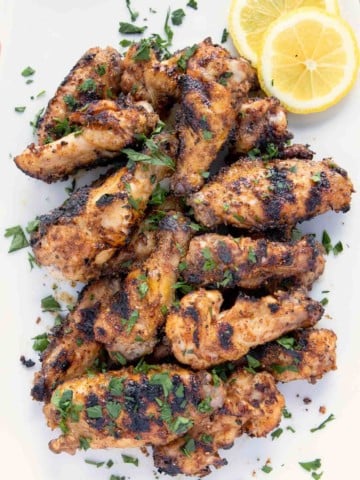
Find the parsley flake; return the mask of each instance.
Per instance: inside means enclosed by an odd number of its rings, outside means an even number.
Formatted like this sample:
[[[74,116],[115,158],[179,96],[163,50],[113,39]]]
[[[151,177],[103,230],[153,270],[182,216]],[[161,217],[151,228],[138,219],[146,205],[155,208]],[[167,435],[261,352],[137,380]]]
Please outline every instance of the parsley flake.
[[[310,433],[311,431],[312,433],[325,428],[326,424],[329,422],[334,420],[335,418],[334,414],[330,414],[320,425],[314,428],[310,429]]]
[[[195,441],[193,438],[189,438],[181,449],[184,454],[189,457],[195,450],[196,448]]]
[[[197,10],[198,7],[197,2],[196,0],[189,0],[187,4],[186,4],[187,6],[196,10]]]
[[[126,34],[142,34],[147,28],[147,26],[140,27],[126,22],[120,22],[119,25],[119,33]]]
[[[26,110],[26,107],[24,106],[16,106],[18,107],[14,107],[15,112],[22,113]]]
[[[92,419],[95,419],[102,418],[102,409],[100,405],[95,405],[86,408],[87,416]]]
[[[125,463],[129,464],[133,464],[133,465],[137,466],[139,465],[139,461],[138,458],[129,455],[123,454],[121,455],[124,462]]]
[[[225,27],[222,33],[221,42],[221,43],[225,43],[227,41],[229,34],[228,30]]]
[[[278,428],[272,432],[271,435],[272,440],[273,440],[280,437],[283,432],[283,429],[282,428]]]
[[[33,75],[34,75],[35,71],[32,67],[28,66],[29,67],[24,68],[21,73],[22,76],[25,77],[29,77]]]
[[[304,462],[299,462],[299,465],[304,469],[309,472],[313,470],[316,470],[320,468],[321,466],[321,460],[319,459],[315,459],[314,461]]]
[[[32,338],[33,341],[34,339],[33,345],[32,347],[34,351],[37,351],[41,353],[46,349],[50,342],[47,333],[42,333],[44,334],[40,334]]]
[[[137,17],[138,19],[139,13],[137,12],[132,10],[130,3],[130,0],[126,0],[126,6],[129,12],[131,19],[132,22],[136,21]]]
[[[12,237],[11,243],[9,248],[8,253],[12,253],[13,252],[29,246],[28,240],[27,240],[24,232],[21,226],[17,225],[18,226],[11,227],[6,229],[5,232],[4,236],[7,238]]]
[[[183,9],[181,7],[180,9],[174,10],[171,15],[171,18],[172,24],[177,26],[181,25],[185,16],[185,13]]]
[[[58,301],[51,295],[48,296],[41,299],[41,307],[43,312],[53,312],[60,311],[61,307]]]
[[[169,374],[168,372],[164,372],[160,373],[156,373],[151,377],[149,381],[150,385],[161,385],[165,398],[168,397],[169,393],[171,392],[173,388],[173,384]]]

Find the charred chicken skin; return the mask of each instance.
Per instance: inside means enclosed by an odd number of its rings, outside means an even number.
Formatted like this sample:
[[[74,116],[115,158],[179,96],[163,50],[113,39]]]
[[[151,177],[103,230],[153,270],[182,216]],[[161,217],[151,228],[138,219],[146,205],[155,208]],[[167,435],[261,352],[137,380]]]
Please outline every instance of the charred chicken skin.
[[[137,373],[132,367],[97,375],[92,378],[82,377],[64,382],[53,393],[51,401],[43,409],[49,425],[52,429],[60,426],[63,432],[60,437],[51,441],[49,445],[51,450],[56,453],[65,452],[72,454],[80,447],[82,439],[86,438],[93,449],[114,447],[122,448],[152,445],[164,445],[183,435],[193,427],[194,423],[200,421],[208,415],[200,406],[205,402],[213,409],[221,407],[224,401],[225,389],[221,384],[216,386],[212,384],[211,375],[206,372],[195,372],[171,365],[164,365],[144,373]]]
[[[261,365],[260,368],[266,370],[272,374],[276,381],[285,382],[303,379],[313,383],[322,378],[325,373],[336,369],[336,335],[333,331],[326,329],[316,329],[310,328],[293,332],[290,336],[283,337],[278,340],[258,347],[251,352],[251,355],[259,361]]]
[[[236,438],[245,433],[251,436],[261,437],[265,436],[279,424],[285,403],[283,397],[276,387],[274,379],[271,375],[264,373],[253,374],[241,370],[231,375],[226,384],[226,392],[224,404],[220,411],[210,413],[209,417],[200,423],[196,423],[187,435],[164,446],[155,446],[154,451],[154,462],[159,471],[171,475],[185,474],[202,477],[211,473],[210,466],[219,468],[227,463],[226,459],[221,458],[218,451],[221,448],[230,448]]]
[[[259,160],[246,159],[238,161],[229,167],[224,169],[211,181],[198,192],[192,195],[187,203],[194,209],[195,219],[207,227],[214,227],[219,224],[229,224],[243,229],[258,230],[280,227],[293,226],[298,222],[311,218],[330,210],[345,212],[349,210],[353,186],[346,172],[329,160],[324,160],[320,162],[296,159],[288,160],[273,160],[266,162]]]
[[[237,126],[234,135],[235,143],[234,141],[233,150],[238,153],[246,153],[253,149],[258,149],[265,152],[270,143],[273,148],[282,147],[286,141],[292,138],[292,134],[287,129],[287,119],[285,109],[281,106],[279,101],[271,96],[264,98],[253,98],[245,100],[239,108],[239,112],[237,116]]]
[[[95,323],[95,338],[106,346],[109,352],[116,358],[117,352],[127,359],[132,360],[146,354],[151,353],[158,340],[157,336],[158,328],[165,322],[165,314],[175,298],[175,291],[174,286],[178,276],[178,266],[187,249],[191,233],[189,226],[182,214],[178,213],[172,214],[168,213],[160,223],[157,238],[157,245],[152,253],[142,266],[133,270],[129,273],[117,292],[113,295],[108,303],[103,305]]]
[[[88,281],[98,276],[102,265],[108,261],[114,255],[118,248],[126,244],[132,231],[143,217],[148,202],[158,183],[165,177],[171,174],[171,169],[168,165],[145,164],[141,162],[131,166],[122,168],[109,176],[96,186],[80,188],[60,207],[45,215],[40,216],[40,223],[38,231],[32,236],[31,242],[37,261],[42,265],[52,267],[53,271],[71,280],[82,281]],[[158,153],[169,159],[174,151],[174,138],[166,134],[159,134],[153,141]],[[150,153],[145,149],[144,154]]]
[[[89,105],[85,111],[73,112],[69,117],[77,126],[76,131],[48,144],[37,146],[33,144],[26,148],[24,152],[15,158],[16,165],[26,174],[49,183],[64,179],[81,168],[92,168],[102,163],[108,163],[113,158],[120,154],[120,150],[134,142],[138,133],[148,135],[154,128],[158,120],[157,114],[153,113],[151,105],[133,104],[127,100],[117,102],[110,100],[100,100]]]
[[[205,179],[204,175],[208,174],[208,169],[227,140],[235,119],[235,113],[231,106],[231,97],[225,87],[215,82],[204,83],[185,75],[181,80],[182,92],[181,102],[177,115],[177,129],[179,141],[179,148],[176,171],[171,181],[172,190],[177,195],[181,196],[199,190],[204,183]]]
[[[89,284],[81,293],[74,309],[60,326],[55,328],[51,336],[51,342],[41,356],[42,365],[40,371],[35,374],[34,385],[31,392],[34,399],[42,401],[49,399],[53,390],[64,381],[83,374],[93,365],[101,350],[101,345],[95,341],[93,327],[97,315],[103,302],[107,303],[112,294],[119,288],[119,279],[106,278]]]
[[[201,289],[186,295],[181,299],[179,308],[172,311],[167,318],[166,327],[166,334],[170,341],[174,355],[179,362],[190,366],[195,369],[208,368],[226,361],[230,361],[240,359],[253,347],[270,341],[292,330],[313,326],[322,317],[323,307],[319,302],[312,300],[306,296],[306,291],[300,289],[289,292],[279,291],[259,299],[245,296],[239,296],[233,307],[228,310],[220,312],[223,297],[219,291]]]
[[[123,70],[121,56],[117,50],[111,47],[102,48],[97,47],[87,50],[65,78],[50,101],[40,122],[39,127],[37,132],[39,145],[43,145],[62,137],[64,128],[68,123],[71,113],[77,110],[83,109],[92,102],[104,99],[111,99],[116,97],[120,92],[120,81]]]
[[[195,237],[191,240],[185,260],[185,268],[182,273],[185,280],[190,284],[203,286],[211,284],[229,288],[236,286],[248,289],[253,289],[266,285],[268,281],[294,277],[296,283],[309,287],[323,272],[325,262],[324,255],[324,250],[321,244],[315,241],[312,236],[307,236],[296,242],[273,242],[266,239],[254,239],[247,237],[235,238],[228,236],[209,233]]]

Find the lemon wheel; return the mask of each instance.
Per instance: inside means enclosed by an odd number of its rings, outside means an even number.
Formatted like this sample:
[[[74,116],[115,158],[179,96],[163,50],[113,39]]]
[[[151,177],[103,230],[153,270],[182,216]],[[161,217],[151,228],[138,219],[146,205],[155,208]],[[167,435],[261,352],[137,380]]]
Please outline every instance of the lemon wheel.
[[[248,59],[256,66],[258,59],[258,54],[262,41],[262,37],[269,25],[281,15],[290,11],[304,7],[316,7],[325,10],[329,13],[336,14],[339,12],[337,0],[232,0],[229,13],[228,23],[230,35],[237,50]]]
[[[276,96],[289,111],[296,113],[308,113],[322,111],[338,102],[351,88],[356,80],[359,63],[359,52],[356,38],[349,25],[339,17],[329,15],[319,9],[313,8],[303,8],[284,15],[270,25],[263,38],[263,43],[260,51],[258,73],[261,86],[268,95]]]

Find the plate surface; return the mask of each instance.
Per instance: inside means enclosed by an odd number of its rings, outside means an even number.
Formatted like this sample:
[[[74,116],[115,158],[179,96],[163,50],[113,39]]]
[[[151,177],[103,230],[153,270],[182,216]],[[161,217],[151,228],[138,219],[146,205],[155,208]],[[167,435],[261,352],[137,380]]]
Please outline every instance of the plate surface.
[[[39,367],[37,356],[32,350],[30,339],[48,329],[53,321],[52,316],[41,312],[40,300],[51,293],[54,281],[43,269],[30,270],[27,249],[7,255],[9,240],[3,238],[4,228],[20,224],[24,226],[39,213],[43,213],[56,206],[67,197],[64,188],[69,182],[49,186],[25,176],[15,168],[11,158],[33,140],[30,123],[39,109],[44,107],[60,82],[83,52],[91,46],[117,45],[121,37],[118,32],[118,21],[131,21],[123,0],[73,0],[52,1],[46,0],[0,1],[0,61],[1,123],[0,226],[1,278],[0,282],[1,328],[0,364],[1,368],[0,433],[1,471],[13,479],[42,480],[84,479],[93,480],[109,479],[111,474],[139,480],[155,478],[152,461],[137,450],[126,451],[139,458],[139,467],[123,464],[120,450],[82,452],[73,457],[64,454],[57,456],[48,451],[47,442],[55,435],[46,427],[40,405],[31,400],[29,394],[34,369]],[[323,480],[358,479],[358,433],[360,426],[360,357],[359,353],[360,323],[358,276],[360,264],[360,207],[358,194],[354,194],[351,212],[345,215],[330,213],[301,225],[301,231],[320,234],[326,228],[334,242],[341,240],[345,251],[336,258],[329,254],[325,273],[312,292],[314,299],[324,298],[322,291],[329,290],[325,316],[319,325],[334,329],[338,336],[338,370],[328,375],[314,386],[301,381],[279,387],[285,395],[292,418],[282,422],[284,432],[278,440],[240,438],[231,450],[224,453],[229,465],[210,475],[210,479],[245,480],[255,478],[268,478],[299,480],[312,477],[297,463],[320,458],[322,462]],[[289,115],[289,124],[297,142],[308,143],[317,153],[317,158],[331,157],[349,171],[356,188],[359,184],[360,121],[360,81],[341,103],[324,113],[302,117]],[[163,2],[132,0],[133,8],[141,12],[137,24],[148,26],[146,33],[162,33],[167,9],[185,8],[186,14],[182,27],[174,27],[173,49],[193,44],[208,36],[219,43],[225,26],[229,1],[198,0],[198,11],[186,7],[187,0]],[[357,0],[341,0],[342,12],[360,36],[360,8]],[[33,83],[27,85],[20,73],[28,64],[36,70]],[[332,412],[336,418],[325,429],[310,434],[310,429],[320,424]],[[85,459],[105,461],[111,458],[115,466],[98,468],[84,463]],[[36,366],[29,371],[19,363],[20,355],[36,360]],[[262,473],[261,468],[269,458],[273,469],[270,474]],[[14,106],[26,106],[25,113],[15,113]],[[319,414],[319,406],[326,406],[326,415]],[[85,184],[87,177],[83,176],[78,184]],[[56,282],[59,290],[69,288]],[[296,433],[286,430],[287,425],[293,427]],[[311,403],[305,404],[303,398],[311,398]],[[150,13],[151,6],[158,13]],[[36,96],[45,89],[45,94]]]

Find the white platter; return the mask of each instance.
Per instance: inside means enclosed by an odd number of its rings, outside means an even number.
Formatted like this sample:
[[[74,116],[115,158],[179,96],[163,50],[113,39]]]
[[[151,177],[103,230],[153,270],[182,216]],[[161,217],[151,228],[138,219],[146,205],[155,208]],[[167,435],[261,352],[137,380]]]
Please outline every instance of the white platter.
[[[121,38],[118,32],[118,21],[130,21],[124,0],[0,0],[0,110],[1,114],[0,169],[0,270],[1,341],[0,352],[0,430],[1,478],[35,480],[62,480],[69,479],[106,480],[113,474],[139,480],[150,480],[155,477],[151,457],[147,458],[137,450],[127,451],[139,458],[140,467],[123,464],[119,450],[81,452],[74,457],[64,454],[57,456],[48,451],[47,442],[55,436],[45,425],[40,404],[32,401],[29,394],[34,369],[28,370],[19,363],[20,354],[35,359],[31,338],[52,326],[52,316],[41,312],[40,299],[51,293],[54,280],[42,270],[36,269],[30,272],[26,249],[8,255],[9,240],[3,238],[4,228],[19,224],[24,226],[39,213],[43,213],[62,202],[66,197],[63,184],[49,186],[25,176],[15,168],[11,158],[33,140],[30,122],[38,110],[46,104],[57,86],[83,52],[91,46],[117,45]],[[312,296],[317,299],[323,298],[322,290],[330,290],[326,315],[319,325],[334,329],[338,336],[338,370],[328,375],[315,385],[299,382],[280,386],[293,417],[283,422],[284,434],[277,440],[241,438],[230,451],[223,452],[229,464],[211,475],[209,479],[245,480],[266,478],[280,480],[300,480],[312,477],[297,462],[320,458],[322,462],[323,480],[358,479],[360,415],[360,318],[358,281],[360,265],[360,204],[358,194],[354,194],[351,211],[346,215],[330,213],[300,226],[303,231],[321,233],[325,228],[333,240],[344,242],[344,252],[335,258],[329,255],[325,274],[313,290]],[[350,173],[356,188],[360,179],[359,161],[360,143],[360,82],[340,104],[324,113],[310,116],[289,116],[289,124],[297,142],[309,143],[319,158],[331,156]],[[167,9],[184,8],[187,14],[181,27],[174,27],[174,49],[193,44],[210,35],[218,43],[225,25],[229,1],[198,0],[198,11],[186,7],[187,0],[158,1],[132,0],[133,7],[141,12],[139,24],[148,24],[147,33],[162,33]],[[360,8],[358,0],[341,0],[342,12],[360,37]],[[34,82],[28,86],[20,73],[28,64],[35,69]],[[86,458],[100,461],[111,459],[115,462],[111,469],[84,464]],[[331,412],[337,418],[324,429],[313,434],[309,430],[322,422]],[[270,457],[273,470],[268,475],[260,469]],[[23,114],[14,112],[14,106],[27,106]],[[326,406],[326,415],[319,414],[319,406]],[[307,406],[302,400],[308,396],[312,401]],[[285,429],[290,425],[296,429],[295,434]],[[46,95],[35,98],[44,89]],[[156,10],[156,14],[148,12],[150,7]]]

